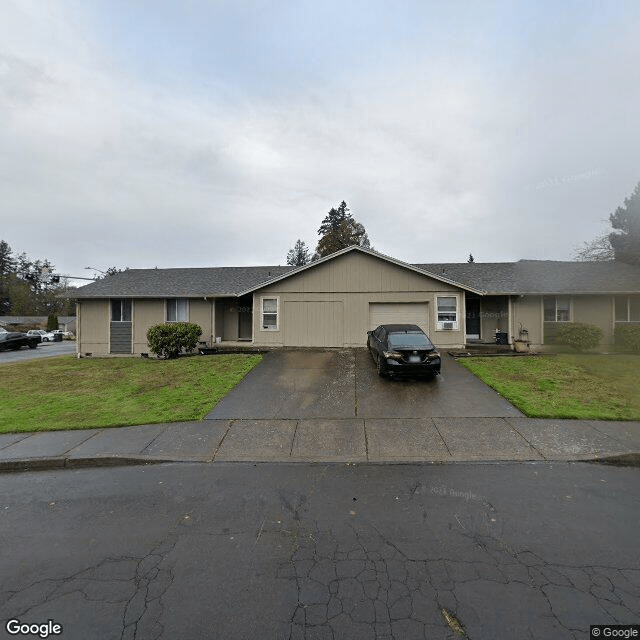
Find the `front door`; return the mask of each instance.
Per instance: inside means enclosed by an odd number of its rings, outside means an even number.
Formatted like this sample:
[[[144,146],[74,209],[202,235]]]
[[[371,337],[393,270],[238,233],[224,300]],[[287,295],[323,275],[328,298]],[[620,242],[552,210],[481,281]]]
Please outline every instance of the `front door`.
[[[252,307],[253,301],[250,295],[239,300],[238,309],[238,340],[247,341],[252,341],[252,326],[253,320]]]
[[[466,340],[479,340],[480,338],[481,327],[480,308],[480,298],[471,298],[467,297],[465,302],[466,306]]]

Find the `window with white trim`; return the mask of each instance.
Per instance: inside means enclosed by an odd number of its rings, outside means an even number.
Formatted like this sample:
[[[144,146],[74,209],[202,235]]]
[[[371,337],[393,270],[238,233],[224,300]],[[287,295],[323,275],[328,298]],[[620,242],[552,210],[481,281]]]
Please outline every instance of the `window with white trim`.
[[[544,322],[570,322],[570,297],[566,296],[543,296],[544,314]]]
[[[615,322],[640,322],[640,296],[615,296]]]
[[[278,298],[265,298],[267,297],[261,299],[262,330],[278,330]]]
[[[458,296],[436,296],[436,310],[438,319],[437,328],[440,329],[458,329]]]
[[[132,308],[131,299],[111,299],[111,322],[130,322],[132,318]]]
[[[167,322],[188,322],[189,316],[188,300],[185,298],[166,299],[166,316]]]

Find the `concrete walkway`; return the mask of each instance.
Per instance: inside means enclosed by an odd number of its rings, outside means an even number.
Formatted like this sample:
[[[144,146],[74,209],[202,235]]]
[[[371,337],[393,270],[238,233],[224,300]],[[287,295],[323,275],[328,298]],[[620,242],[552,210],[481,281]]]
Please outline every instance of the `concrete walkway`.
[[[284,419],[261,420],[243,419],[216,419],[192,422],[90,430],[0,435],[0,471],[47,469],[67,467],[100,466],[176,461],[185,462],[312,462],[367,463],[493,461],[558,461],[611,459],[633,464],[640,460],[640,422],[623,422],[552,420],[511,417],[501,418],[407,418]]]

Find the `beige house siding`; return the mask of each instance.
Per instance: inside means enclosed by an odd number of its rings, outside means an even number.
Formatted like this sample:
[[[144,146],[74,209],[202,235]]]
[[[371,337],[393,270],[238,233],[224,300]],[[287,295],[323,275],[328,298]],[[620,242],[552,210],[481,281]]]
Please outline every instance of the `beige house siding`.
[[[600,347],[612,345],[614,341],[613,332],[613,321],[614,313],[612,296],[608,295],[589,295],[585,296],[573,296],[572,301],[573,312],[572,321],[595,325],[601,328],[604,333],[604,337],[601,343]]]
[[[511,305],[512,313],[512,319],[511,336],[519,337],[520,323],[528,332],[528,338],[533,348],[539,349],[543,341],[543,323],[542,300],[541,296],[513,296]]]
[[[165,301],[162,299],[134,299],[132,307],[132,317],[134,318],[133,329],[133,353],[138,354],[149,351],[146,335],[149,328],[164,321],[165,315]]]
[[[213,331],[212,329],[215,324],[215,305],[214,300],[194,299],[189,299],[189,322],[197,324],[202,328],[202,333],[199,340],[210,342],[214,340]]]
[[[78,317],[79,319],[77,341],[77,351],[82,354],[88,353],[101,354],[107,354],[109,351],[110,304],[109,300],[101,300],[84,300],[78,303]]]
[[[96,356],[110,355],[110,299],[100,299],[98,300],[82,300],[77,304],[79,323],[79,329],[77,339],[77,351],[82,354],[90,353]],[[149,352],[146,334],[149,328],[155,325],[164,323],[166,319],[166,300],[158,298],[152,299],[132,299],[132,355]],[[189,321],[199,325],[203,328],[202,340],[210,340],[212,323],[215,318],[212,314],[213,300],[189,299]]]
[[[348,253],[254,292],[253,330],[254,344],[262,346],[328,346],[337,347],[362,346],[366,344],[371,302],[404,303],[418,302],[426,303],[431,311],[429,315],[429,334],[437,346],[456,346],[464,343],[464,292],[458,288],[366,254],[354,252]],[[436,296],[443,293],[458,295],[459,330],[455,331],[436,331]],[[276,298],[278,302],[278,330],[263,330],[262,325],[262,298]]]
[[[601,328],[605,335],[599,347],[604,348],[613,344],[613,300],[611,295],[571,295],[571,322],[575,322],[595,325]],[[520,321],[527,330],[532,347],[540,350],[553,349],[553,345],[545,344],[545,324],[552,324],[544,322],[543,301],[543,295],[528,295],[526,296],[514,296],[512,306],[513,319],[512,326],[513,335],[517,337]],[[562,323],[551,323],[557,326]]]

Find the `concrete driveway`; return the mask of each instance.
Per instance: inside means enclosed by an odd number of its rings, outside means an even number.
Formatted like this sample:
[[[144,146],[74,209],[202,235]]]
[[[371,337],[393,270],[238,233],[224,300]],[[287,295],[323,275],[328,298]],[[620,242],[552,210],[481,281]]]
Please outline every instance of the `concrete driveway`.
[[[522,413],[447,355],[443,357],[442,374],[433,380],[396,380],[379,377],[367,349],[346,349],[326,351],[276,351],[267,353],[262,363],[248,374],[246,378],[207,415],[206,419],[292,419],[401,418],[464,417],[522,417]]]

